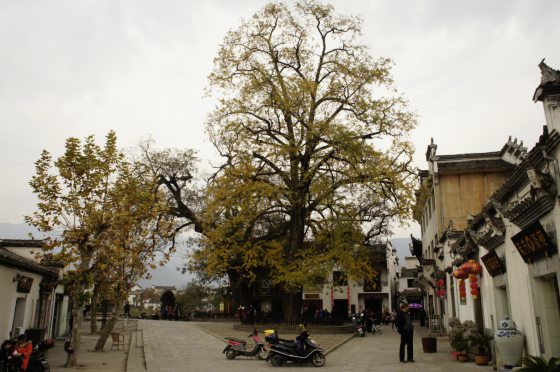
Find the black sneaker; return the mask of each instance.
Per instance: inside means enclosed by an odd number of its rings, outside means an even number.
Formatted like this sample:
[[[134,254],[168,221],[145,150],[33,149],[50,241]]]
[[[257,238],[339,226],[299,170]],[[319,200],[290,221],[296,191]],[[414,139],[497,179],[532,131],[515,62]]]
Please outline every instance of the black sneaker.
[[[401,363],[407,363],[407,361],[405,360],[400,360]]]
[[[413,358],[412,360],[408,360],[407,362],[411,362],[414,363],[415,361]]]

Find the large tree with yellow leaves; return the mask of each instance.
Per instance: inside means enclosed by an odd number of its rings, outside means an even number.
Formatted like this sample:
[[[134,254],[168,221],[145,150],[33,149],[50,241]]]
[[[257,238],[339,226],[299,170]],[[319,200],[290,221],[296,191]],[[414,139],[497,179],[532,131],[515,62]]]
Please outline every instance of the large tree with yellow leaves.
[[[208,131],[212,141],[226,161],[208,189],[204,215],[199,221],[204,235],[191,263],[212,275],[237,274],[252,281],[263,271],[287,292],[284,303],[284,319],[299,319],[302,287],[326,278],[335,266],[360,279],[374,277],[373,269],[361,258],[363,246],[377,238],[389,234],[391,224],[409,217],[414,177],[410,165],[413,148],[407,136],[416,123],[403,98],[396,93],[390,73],[391,61],[385,58],[374,58],[359,39],[361,19],[336,14],[332,6],[305,0],[288,4],[272,2],[226,35],[216,58],[209,78],[210,93],[218,99],[218,105],[208,120]]]
[[[102,331],[96,349],[102,349],[123,303],[132,286],[159,262],[165,262],[173,248],[175,226],[162,193],[156,191],[156,180],[141,167],[129,162],[117,147],[116,133],[110,131],[103,146],[96,145],[93,135],[82,141],[76,138],[67,138],[64,154],[54,162],[49,152],[44,150],[36,163],[36,173],[29,183],[38,199],[37,210],[31,215],[26,217],[26,221],[43,232],[50,233],[50,238],[45,241],[45,250],[65,262],[70,270],[64,279],[71,294],[73,323],[71,343],[74,352],[67,355],[67,366],[75,366],[78,360],[82,317],[82,307],[88,290],[97,286],[103,288],[104,298],[113,302],[115,309],[110,320]]]

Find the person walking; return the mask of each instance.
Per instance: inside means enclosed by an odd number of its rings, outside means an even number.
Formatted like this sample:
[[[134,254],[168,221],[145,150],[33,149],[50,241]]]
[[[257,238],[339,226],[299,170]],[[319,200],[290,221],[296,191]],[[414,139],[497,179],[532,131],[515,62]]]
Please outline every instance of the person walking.
[[[395,310],[393,309],[389,316],[390,318],[391,328],[393,332],[395,329],[395,319],[397,314]]]
[[[247,321],[250,325],[254,325],[256,312],[253,306],[251,305],[249,305],[249,307],[247,311]]]
[[[420,326],[423,327],[426,325],[426,321],[427,315],[425,310],[423,309],[425,308],[421,308],[419,312],[419,316]]]
[[[246,316],[245,309],[243,305],[240,305],[238,309],[238,314],[239,320],[241,325],[245,324],[245,320]]]
[[[404,303],[400,305],[400,310],[396,316],[395,320],[395,324],[400,335],[401,335],[401,339],[399,351],[399,358],[401,363],[411,362],[415,362],[413,358],[413,328],[412,321],[409,315],[409,309],[408,304]],[[404,359],[404,355],[405,345],[407,350],[407,360]]]

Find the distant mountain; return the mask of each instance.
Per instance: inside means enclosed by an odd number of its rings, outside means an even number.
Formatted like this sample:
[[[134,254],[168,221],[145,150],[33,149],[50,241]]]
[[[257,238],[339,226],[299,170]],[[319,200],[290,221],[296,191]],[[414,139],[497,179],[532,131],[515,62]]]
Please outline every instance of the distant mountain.
[[[8,223],[0,223],[0,240],[5,239],[30,239],[29,233],[30,235],[31,233],[34,239],[44,239],[45,235],[37,230],[37,229],[25,223],[14,224]]]
[[[397,238],[391,239],[391,243],[393,246],[397,251],[397,256],[399,259],[399,264],[400,266],[404,266],[405,262],[405,257],[409,257],[413,255],[411,253],[410,251],[409,244],[411,244],[411,238],[409,237],[407,238]]]
[[[184,253],[177,252],[164,267],[158,267],[150,272],[152,278],[139,281],[139,284],[144,288],[151,285],[173,285],[179,288],[183,287],[194,278],[191,274],[183,274],[176,268],[183,266],[183,261]],[[28,225],[25,223],[14,224],[8,223],[0,223],[0,240],[5,239],[31,239],[29,235],[31,233],[34,239],[44,239],[46,236],[33,227]]]

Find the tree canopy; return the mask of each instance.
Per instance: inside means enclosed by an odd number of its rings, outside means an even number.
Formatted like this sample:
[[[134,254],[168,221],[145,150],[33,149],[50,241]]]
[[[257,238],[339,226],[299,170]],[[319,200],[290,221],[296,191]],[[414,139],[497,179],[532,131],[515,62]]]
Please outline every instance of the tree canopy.
[[[132,286],[152,267],[159,261],[165,261],[173,247],[174,222],[168,211],[163,195],[157,192],[155,179],[125,159],[124,155],[118,150],[116,134],[110,131],[103,147],[96,144],[93,136],[87,137],[83,142],[76,138],[67,138],[64,154],[54,162],[49,152],[44,150],[36,164],[36,173],[29,182],[38,199],[37,210],[25,220],[44,232],[52,232],[44,248],[69,265],[71,271],[66,279],[73,298],[73,315],[75,319],[72,340],[75,352],[68,356],[67,365],[75,365],[77,360],[81,318],[81,299],[86,289],[96,286],[103,289],[105,298],[114,301],[117,309]],[[106,337],[110,330],[107,326],[101,337]]]
[[[339,267],[355,278],[373,277],[373,270],[362,260],[355,259],[363,254],[364,246],[390,233],[390,226],[409,217],[413,191],[414,173],[410,168],[413,150],[408,135],[415,125],[415,117],[408,109],[405,99],[396,93],[390,73],[392,62],[386,58],[374,58],[360,39],[360,18],[336,14],[332,6],[304,0],[288,4],[272,2],[226,35],[219,49],[209,80],[209,90],[218,100],[217,108],[209,116],[207,127],[211,140],[225,160],[207,190],[204,214],[200,221],[204,232],[200,249],[194,253],[192,265],[201,267],[210,275],[224,275],[233,269],[252,279],[261,267],[274,272],[273,281],[289,289],[296,290]]]

